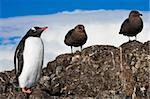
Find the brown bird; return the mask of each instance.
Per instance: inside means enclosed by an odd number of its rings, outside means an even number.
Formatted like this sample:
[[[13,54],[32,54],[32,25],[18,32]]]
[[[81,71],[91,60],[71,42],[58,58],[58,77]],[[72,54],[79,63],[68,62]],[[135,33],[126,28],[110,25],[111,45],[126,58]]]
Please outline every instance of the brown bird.
[[[86,43],[87,39],[87,35],[85,29],[83,25],[80,24],[78,25],[73,29],[72,29],[67,33],[65,37],[64,42],[66,45],[71,46],[71,53],[73,53],[72,47],[74,46],[75,47],[79,47],[79,45],[82,51],[82,46]]]
[[[140,16],[141,16],[143,15],[138,12],[139,11],[132,10],[134,11],[131,11],[128,18],[122,23],[121,28],[119,34],[122,34],[129,37],[129,41],[130,41],[130,37],[136,36],[135,37],[135,41],[136,39],[137,34],[141,32],[143,28],[143,22]]]

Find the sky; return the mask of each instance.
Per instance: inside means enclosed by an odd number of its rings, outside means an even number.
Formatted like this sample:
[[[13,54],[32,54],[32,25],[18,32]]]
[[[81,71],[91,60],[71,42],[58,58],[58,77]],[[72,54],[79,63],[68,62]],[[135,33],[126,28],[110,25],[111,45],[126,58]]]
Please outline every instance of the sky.
[[[48,62],[54,60],[58,55],[66,53],[70,53],[70,47],[66,46],[63,41],[66,34],[69,30],[73,28],[78,24],[83,24],[88,35],[88,39],[86,43],[83,48],[93,45],[113,45],[117,47],[123,43],[128,41],[127,37],[118,34],[121,25],[123,21],[127,18],[130,11],[134,9],[138,11],[143,14],[142,18],[144,23],[144,27],[141,33],[139,33],[137,37],[138,41],[143,42],[150,40],[150,35],[148,34],[149,30],[150,23],[149,0],[86,0],[86,2],[83,0],[63,0],[59,1],[55,0],[0,0],[0,56],[1,54],[0,61],[0,71],[10,70],[14,68],[13,59],[15,50],[17,45],[21,39],[31,27],[36,26],[49,26],[48,30],[44,31],[41,37],[43,40],[45,49],[44,60],[44,66],[46,66]],[[74,48],[74,51],[78,50],[78,48]]]
[[[0,17],[3,18],[18,16],[35,15],[40,15],[51,14],[64,11],[74,11],[75,9],[86,10],[95,10],[100,9],[111,10],[120,9],[124,9],[128,10],[133,9],[145,11],[148,11],[149,9],[149,0],[0,0],[0,6],[1,12]]]

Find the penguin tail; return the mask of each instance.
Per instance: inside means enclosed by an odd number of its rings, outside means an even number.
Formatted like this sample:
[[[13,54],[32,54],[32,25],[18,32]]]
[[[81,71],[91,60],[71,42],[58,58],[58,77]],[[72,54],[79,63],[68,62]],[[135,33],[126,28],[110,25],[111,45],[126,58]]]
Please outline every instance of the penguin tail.
[[[19,81],[18,76],[16,76],[13,81],[13,85],[15,89],[18,89],[19,87]]]

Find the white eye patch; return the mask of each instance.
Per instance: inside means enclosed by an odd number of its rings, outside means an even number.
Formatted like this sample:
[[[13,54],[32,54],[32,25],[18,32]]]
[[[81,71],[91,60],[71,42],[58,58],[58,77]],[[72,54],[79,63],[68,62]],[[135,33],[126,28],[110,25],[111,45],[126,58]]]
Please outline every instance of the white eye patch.
[[[30,29],[33,30],[35,33],[36,29],[33,27]]]

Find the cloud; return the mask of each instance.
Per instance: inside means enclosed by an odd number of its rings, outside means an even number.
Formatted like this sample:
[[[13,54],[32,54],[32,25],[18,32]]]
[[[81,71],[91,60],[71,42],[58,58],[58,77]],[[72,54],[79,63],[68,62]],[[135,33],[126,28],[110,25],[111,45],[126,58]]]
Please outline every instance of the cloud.
[[[44,66],[46,66],[47,62],[54,59],[57,56],[64,53],[70,53],[70,47],[66,46],[63,41],[66,34],[69,30],[73,28],[78,24],[83,24],[85,27],[88,37],[87,43],[83,46],[83,48],[89,46],[98,44],[99,45],[103,44],[104,45],[110,45],[119,46],[123,43],[128,41],[128,38],[122,35],[118,34],[121,25],[123,21],[127,18],[130,11],[128,10],[98,10],[88,11],[76,10],[72,12],[63,12],[55,14],[46,15],[38,16],[32,16],[16,17],[12,18],[0,19],[0,55],[3,57],[0,57],[0,70],[12,69],[13,67],[13,57],[15,49],[17,45],[20,40],[31,27],[36,26],[48,26],[49,28],[42,34],[42,38],[44,42],[45,48],[45,57]],[[149,33],[150,19],[149,20],[150,13],[147,11],[139,11],[144,15],[142,16],[144,23],[144,27],[142,31],[137,37],[138,41],[145,42],[150,39],[150,35],[147,34]],[[75,51],[79,48],[74,48]]]

